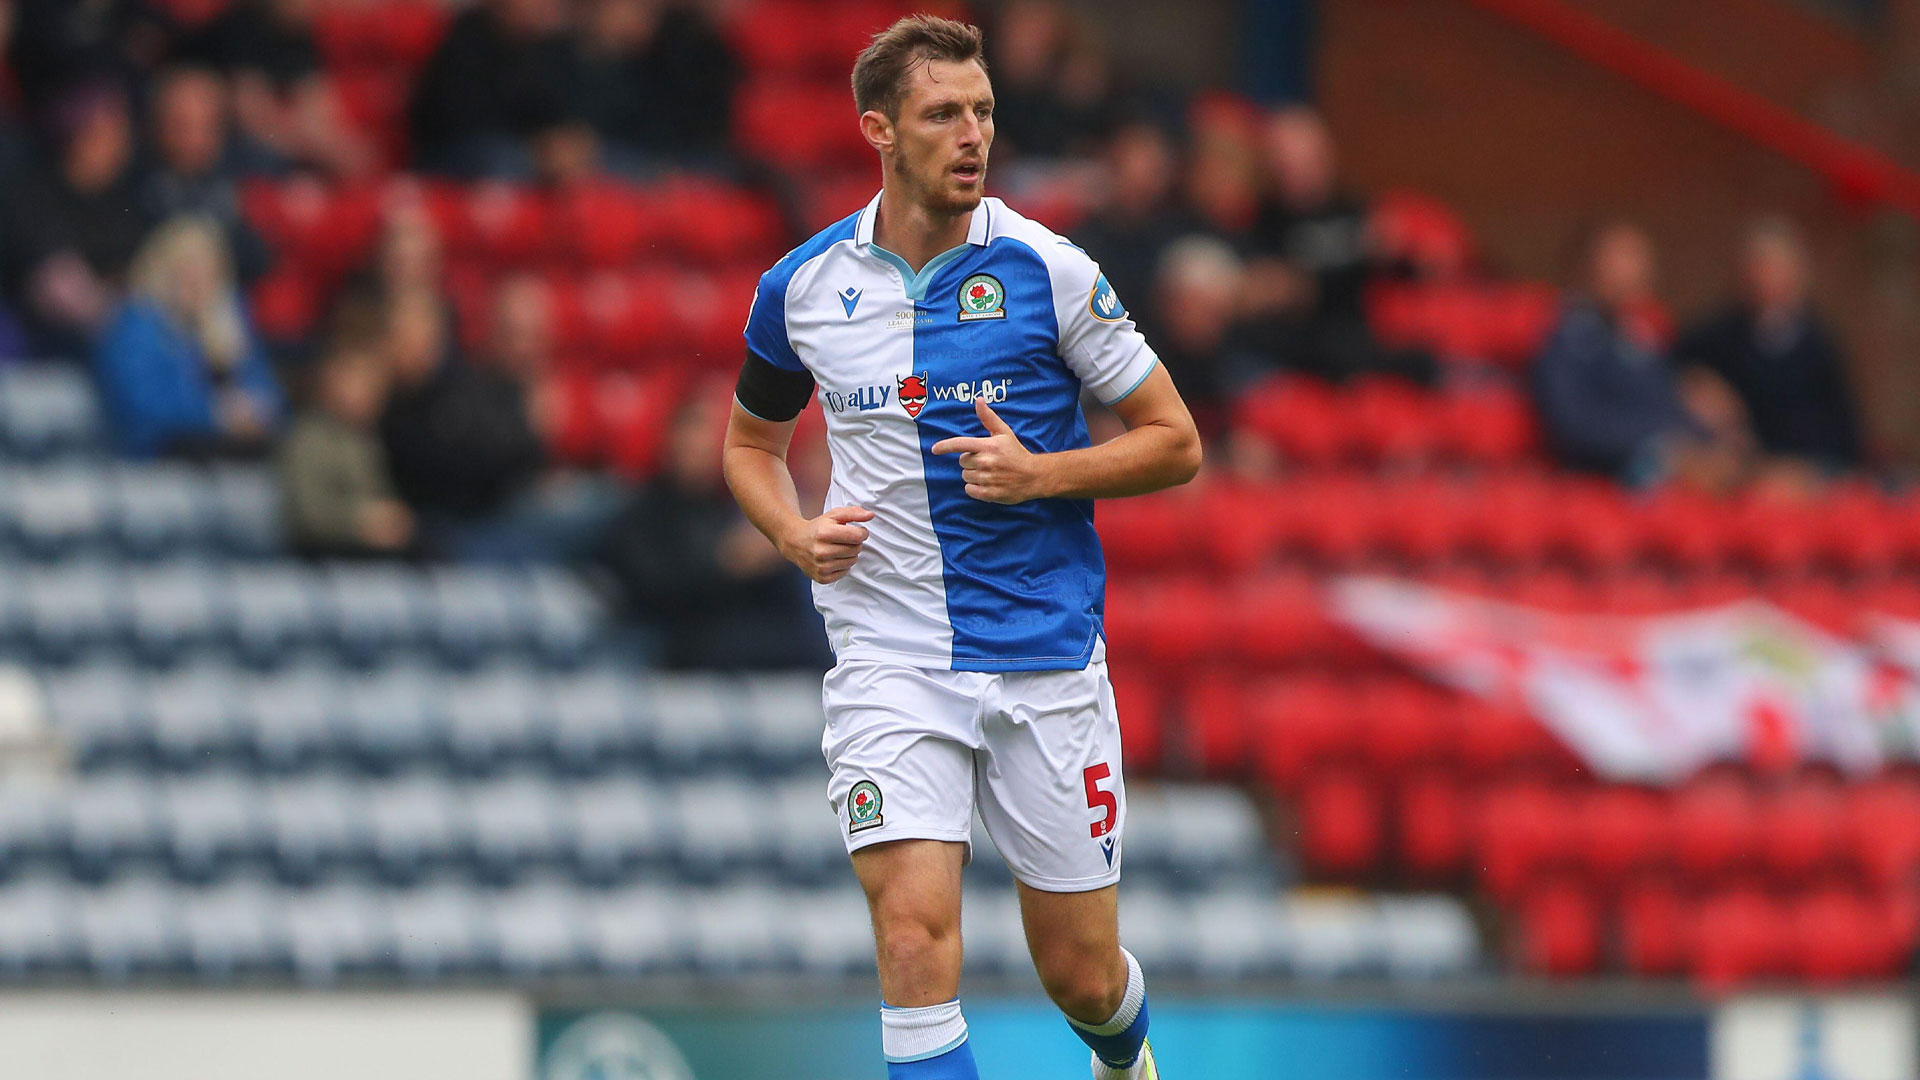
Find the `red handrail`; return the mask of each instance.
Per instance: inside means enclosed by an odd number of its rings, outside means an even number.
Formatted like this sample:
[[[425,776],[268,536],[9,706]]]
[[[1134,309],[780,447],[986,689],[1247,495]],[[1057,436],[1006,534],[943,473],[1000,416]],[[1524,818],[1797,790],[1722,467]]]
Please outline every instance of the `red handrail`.
[[[1839,199],[1855,205],[1884,204],[1920,220],[1920,176],[1878,151],[1847,140],[1785,108],[1700,69],[1605,22],[1556,0],[1465,0],[1472,5],[1522,27],[1601,68],[1611,71],[1823,176]]]

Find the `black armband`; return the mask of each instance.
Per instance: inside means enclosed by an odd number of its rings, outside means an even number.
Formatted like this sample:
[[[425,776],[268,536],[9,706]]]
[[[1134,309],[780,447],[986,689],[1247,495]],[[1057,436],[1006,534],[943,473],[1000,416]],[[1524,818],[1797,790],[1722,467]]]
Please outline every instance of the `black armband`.
[[[750,413],[763,420],[782,422],[794,419],[805,408],[815,389],[815,382],[811,374],[805,371],[796,372],[777,367],[749,351],[736,384],[735,396],[739,404]]]

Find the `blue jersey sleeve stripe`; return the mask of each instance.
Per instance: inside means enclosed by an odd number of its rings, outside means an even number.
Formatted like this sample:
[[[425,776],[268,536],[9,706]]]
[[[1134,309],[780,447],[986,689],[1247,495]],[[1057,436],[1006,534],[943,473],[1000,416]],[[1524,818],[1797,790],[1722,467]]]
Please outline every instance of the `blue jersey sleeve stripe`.
[[[1156,354],[1147,368],[1134,383],[1115,397],[1102,403],[1109,406],[1117,404],[1129,396],[1140,387],[1159,365],[1160,361]]]

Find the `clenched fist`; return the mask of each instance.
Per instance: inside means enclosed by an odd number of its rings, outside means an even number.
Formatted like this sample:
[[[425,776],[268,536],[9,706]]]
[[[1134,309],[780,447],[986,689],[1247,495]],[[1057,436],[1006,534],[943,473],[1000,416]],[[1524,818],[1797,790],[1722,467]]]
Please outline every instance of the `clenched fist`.
[[[829,584],[845,576],[851,569],[869,532],[858,523],[871,520],[876,516],[868,510],[850,505],[828,510],[819,517],[806,520],[780,543],[781,554],[796,565],[812,580],[821,584]]]

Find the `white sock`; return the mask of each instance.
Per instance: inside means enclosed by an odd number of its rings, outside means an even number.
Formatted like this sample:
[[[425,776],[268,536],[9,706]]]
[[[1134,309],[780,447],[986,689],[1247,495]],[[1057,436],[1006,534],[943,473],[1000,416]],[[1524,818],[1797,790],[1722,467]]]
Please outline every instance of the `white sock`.
[[[883,1050],[887,1062],[896,1064],[925,1060],[952,1051],[967,1040],[967,1028],[958,999],[943,1004],[912,1008],[883,1006],[881,1011]]]

